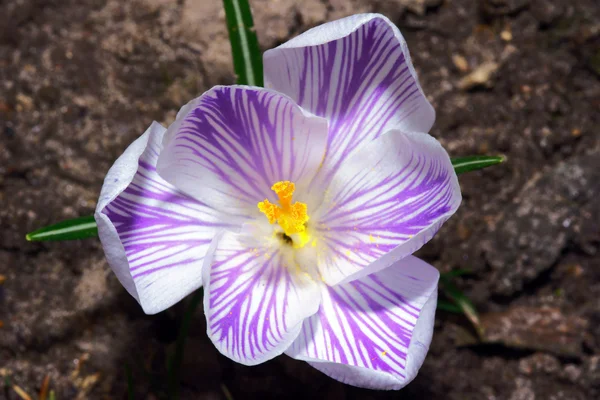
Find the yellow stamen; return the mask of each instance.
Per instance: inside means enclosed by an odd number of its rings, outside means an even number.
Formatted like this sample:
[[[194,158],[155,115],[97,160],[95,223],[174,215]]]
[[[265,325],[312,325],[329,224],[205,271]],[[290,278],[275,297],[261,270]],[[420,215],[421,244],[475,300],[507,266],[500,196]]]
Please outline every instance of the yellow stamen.
[[[301,248],[311,241],[311,238],[308,232],[306,230],[304,231],[299,233],[293,237],[293,247],[296,248]],[[316,246],[316,244],[315,240],[312,241],[314,242]]]
[[[281,213],[280,209],[277,205],[270,203],[266,198],[263,202],[259,202],[258,205],[259,210],[265,214],[271,224],[275,223],[279,217]]]
[[[288,181],[281,181],[274,184],[271,189],[278,195],[279,201],[279,205],[273,204],[266,199],[258,204],[259,210],[266,215],[271,224],[277,222],[286,236],[290,237],[295,234],[302,234],[302,246],[308,242],[305,223],[309,220],[307,213],[307,205],[298,201],[292,204],[292,199],[295,188],[295,183]]]

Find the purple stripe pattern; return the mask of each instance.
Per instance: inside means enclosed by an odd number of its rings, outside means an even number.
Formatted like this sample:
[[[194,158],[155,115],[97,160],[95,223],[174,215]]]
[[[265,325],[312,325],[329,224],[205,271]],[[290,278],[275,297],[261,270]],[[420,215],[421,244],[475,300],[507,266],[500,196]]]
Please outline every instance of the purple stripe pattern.
[[[419,321],[420,312],[430,297],[436,293],[439,274],[437,270],[415,257],[408,257],[385,270],[353,282],[332,287],[324,286],[321,306],[317,314],[305,320],[301,333],[286,352],[289,356],[310,362],[313,366],[334,378],[350,384],[381,389],[398,389],[414,378],[415,367],[408,358],[409,351],[418,348],[425,353],[430,343],[413,342],[413,332],[418,322],[431,325],[424,328],[433,329],[433,316],[427,321]]]
[[[385,17],[375,15],[368,19],[364,15],[351,17],[320,26],[315,32],[309,31],[288,43],[265,53],[264,61],[266,86],[288,95],[305,109],[328,120],[330,124],[326,171],[332,173],[339,168],[344,159],[366,141],[374,139],[393,128],[409,131],[428,132],[435,120],[435,112],[420,89],[405,42],[400,33]],[[330,36],[341,30],[339,39],[331,41]],[[331,25],[331,32],[327,32],[327,25]]]
[[[274,357],[286,350],[299,333],[302,321],[317,311],[320,299],[318,287],[310,277],[298,272],[298,266],[281,252],[279,246],[268,247],[264,244],[272,241],[270,236],[262,237],[258,233],[237,235],[227,231],[219,241],[211,266],[205,267],[204,275],[205,283],[205,296],[204,301],[209,335],[215,345],[222,353],[236,361],[246,365],[258,364]]]
[[[354,157],[347,160],[332,180],[320,209],[316,212],[317,228],[322,239],[319,261],[319,269],[325,282],[332,285],[375,272],[414,252],[432,237],[444,221],[454,213],[461,201],[460,188],[448,155],[435,139],[426,134],[409,134],[393,131],[365,145]]]
[[[273,203],[277,200],[270,188],[276,182],[286,180],[295,182],[297,190],[301,190],[312,180],[323,160],[327,135],[327,121],[321,118],[307,115],[288,98],[270,90],[238,86],[234,87],[216,87],[201,96],[178,126],[167,133],[164,149],[160,156],[158,167],[161,176],[184,192],[231,215],[242,217],[257,217],[257,203],[267,198]]]
[[[203,204],[186,196],[164,180],[157,174],[155,166],[161,149],[161,142],[164,129],[152,131],[145,149],[139,159],[137,171],[125,189],[101,210],[110,220],[116,229],[119,239],[123,246],[128,265],[129,272],[134,282],[140,301],[146,310],[156,307],[165,309],[202,285],[201,269],[204,257],[211,241],[218,230],[231,226],[222,222],[215,211]]]
[[[204,307],[209,338],[224,355],[247,366],[261,363],[283,353],[304,360],[331,377],[353,385],[379,389],[400,389],[415,377],[428,349],[432,335],[439,274],[436,269],[410,255],[424,245],[456,210],[461,202],[460,188],[447,152],[427,133],[436,116],[419,85],[401,32],[382,15],[362,14],[320,26],[265,54],[265,81],[268,89],[243,86],[215,87],[183,107],[167,131],[156,123],[114,164],[105,181],[96,214],[100,235],[108,258],[120,281],[148,313],[160,312],[204,284]],[[268,220],[257,205],[266,199],[273,205],[280,201],[270,187],[285,180],[295,183],[294,201],[306,206],[305,232],[283,235],[281,217]],[[286,219],[294,213],[284,203],[279,211]]]

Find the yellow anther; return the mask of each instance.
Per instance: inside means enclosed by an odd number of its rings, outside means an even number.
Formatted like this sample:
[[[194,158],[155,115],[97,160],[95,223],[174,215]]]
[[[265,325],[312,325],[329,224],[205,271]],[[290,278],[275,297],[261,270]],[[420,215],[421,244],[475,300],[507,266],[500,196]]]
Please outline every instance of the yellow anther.
[[[275,223],[279,217],[281,213],[280,209],[277,205],[270,203],[266,198],[263,202],[259,202],[258,205],[259,210],[265,214],[271,224]]]
[[[295,188],[295,183],[288,181],[282,181],[274,184],[271,189],[278,195],[279,201],[279,206],[271,203],[266,199],[258,204],[259,210],[266,215],[271,224],[277,222],[287,236],[305,232],[306,228],[305,224],[309,219],[307,212],[307,205],[298,201],[292,204],[292,199]]]

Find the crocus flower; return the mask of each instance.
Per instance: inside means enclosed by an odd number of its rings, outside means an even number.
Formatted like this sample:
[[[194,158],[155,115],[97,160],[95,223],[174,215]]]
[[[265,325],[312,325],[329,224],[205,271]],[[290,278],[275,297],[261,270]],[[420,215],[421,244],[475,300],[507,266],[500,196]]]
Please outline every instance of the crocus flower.
[[[439,272],[411,254],[425,244],[460,205],[461,197],[456,175],[446,151],[427,133],[434,122],[435,112],[420,88],[405,42],[398,29],[380,14],[362,14],[321,25],[264,54],[265,88],[242,86],[216,86],[184,106],[167,130],[156,122],[124,152],[107,174],[95,216],[107,258],[118,279],[149,315],[162,311],[203,285],[208,335],[221,353],[245,366],[261,363],[283,353],[302,360],[335,379],[360,387],[398,390],[416,377],[432,338]]]

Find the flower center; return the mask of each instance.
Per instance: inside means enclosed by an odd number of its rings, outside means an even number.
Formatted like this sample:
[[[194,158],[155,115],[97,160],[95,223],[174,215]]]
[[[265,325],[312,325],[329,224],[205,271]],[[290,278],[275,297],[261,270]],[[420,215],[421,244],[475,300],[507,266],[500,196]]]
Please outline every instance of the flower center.
[[[288,181],[281,181],[274,184],[271,188],[278,196],[279,200],[279,205],[271,203],[266,199],[257,205],[260,211],[266,215],[271,224],[277,223],[282,228],[283,232],[278,233],[284,243],[291,244],[296,248],[302,248],[309,240],[309,236],[306,230],[306,223],[309,219],[307,212],[307,205],[300,202],[294,202],[292,205],[292,197],[295,190],[295,183]]]

